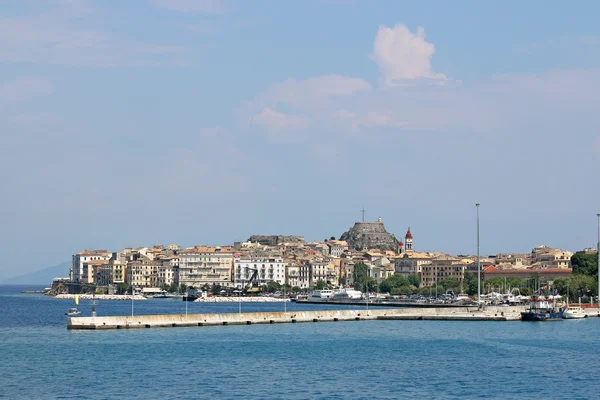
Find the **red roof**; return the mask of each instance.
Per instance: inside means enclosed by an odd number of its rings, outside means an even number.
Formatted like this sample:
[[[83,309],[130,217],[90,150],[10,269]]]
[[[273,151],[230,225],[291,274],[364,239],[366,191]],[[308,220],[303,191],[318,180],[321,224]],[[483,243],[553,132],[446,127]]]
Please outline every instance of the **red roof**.
[[[410,227],[409,227],[407,232],[405,236],[406,239],[412,239],[413,237],[410,230]]]
[[[404,244],[401,240],[399,242],[399,246],[404,246]]]

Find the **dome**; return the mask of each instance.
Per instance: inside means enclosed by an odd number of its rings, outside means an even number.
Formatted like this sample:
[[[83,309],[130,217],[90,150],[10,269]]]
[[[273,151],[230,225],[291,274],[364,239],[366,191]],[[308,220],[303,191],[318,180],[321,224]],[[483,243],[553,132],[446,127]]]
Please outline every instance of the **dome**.
[[[410,227],[409,227],[407,232],[405,236],[406,239],[412,239],[413,237],[410,230]]]

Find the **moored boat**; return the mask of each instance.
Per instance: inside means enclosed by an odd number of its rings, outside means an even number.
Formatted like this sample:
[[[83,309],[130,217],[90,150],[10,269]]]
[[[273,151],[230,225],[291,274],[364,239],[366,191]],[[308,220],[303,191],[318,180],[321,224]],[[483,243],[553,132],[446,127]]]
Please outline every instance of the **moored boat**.
[[[545,321],[562,320],[564,315],[565,307],[556,304],[556,299],[551,297],[547,298],[543,296],[534,296],[531,300],[526,311],[521,313],[521,317],[522,321]]]
[[[335,301],[356,300],[360,300],[362,297],[362,292],[354,289],[352,288],[343,288],[334,293],[333,297],[331,298]]]
[[[578,306],[568,306],[564,312],[563,315],[563,319],[578,319],[587,318],[588,316],[584,309]]]
[[[308,300],[310,302],[326,302],[330,300],[328,299],[332,299],[335,293],[333,290],[323,289],[325,290],[316,290],[309,295]]]

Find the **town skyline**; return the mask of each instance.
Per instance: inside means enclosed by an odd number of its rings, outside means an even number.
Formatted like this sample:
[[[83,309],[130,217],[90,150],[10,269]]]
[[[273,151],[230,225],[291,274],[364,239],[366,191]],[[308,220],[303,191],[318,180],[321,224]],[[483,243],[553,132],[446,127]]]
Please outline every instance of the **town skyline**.
[[[515,7],[514,3],[383,2],[320,0],[281,2],[154,0],[124,2],[46,0],[4,3],[0,22],[0,168],[3,172],[0,204],[1,280],[58,263],[81,248],[117,248],[144,243],[219,244],[242,240],[255,233],[303,235],[311,241],[341,235],[366,207],[369,221],[382,217],[389,231],[400,235],[410,225],[422,246],[451,254],[476,252],[476,202],[481,203],[481,253],[525,251],[540,244],[575,250],[595,246],[600,186],[595,184],[600,157],[600,122],[597,116],[597,94],[600,90],[600,29],[596,20],[600,3],[586,0],[572,4],[531,1]]]

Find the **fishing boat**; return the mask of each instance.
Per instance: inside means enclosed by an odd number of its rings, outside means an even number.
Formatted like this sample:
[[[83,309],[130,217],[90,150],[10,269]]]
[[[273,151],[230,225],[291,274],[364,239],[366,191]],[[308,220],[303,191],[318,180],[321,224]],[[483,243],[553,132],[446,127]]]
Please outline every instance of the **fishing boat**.
[[[80,312],[77,308],[77,307],[79,304],[79,298],[77,294],[74,295],[74,300],[76,307],[73,307],[69,308],[67,312],[65,312],[65,315],[72,316],[81,314],[80,313]]]
[[[521,317],[522,321],[547,321],[562,320],[565,309],[561,304],[557,304],[555,296],[550,296],[546,297],[542,296],[534,296],[529,303],[527,310],[521,313]]]

